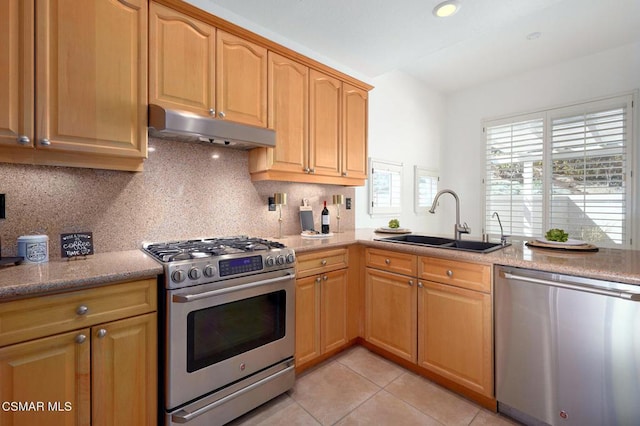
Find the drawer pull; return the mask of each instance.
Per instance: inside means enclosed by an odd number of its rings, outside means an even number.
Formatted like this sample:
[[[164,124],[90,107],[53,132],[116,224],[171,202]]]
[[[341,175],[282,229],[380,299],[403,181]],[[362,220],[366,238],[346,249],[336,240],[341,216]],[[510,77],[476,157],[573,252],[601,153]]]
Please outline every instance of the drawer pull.
[[[321,259],[321,265],[324,266],[328,263],[327,262],[324,258],[322,261]]]
[[[328,280],[328,276],[325,275],[321,278],[325,281]]]
[[[446,274],[448,277],[452,277],[453,276],[453,272],[452,270],[448,270],[447,269]]]
[[[422,288],[424,287],[422,282],[418,281],[418,288]]]
[[[317,276],[319,277],[316,277],[315,281],[316,283],[320,283],[321,281],[321,277]]]
[[[81,344],[85,342],[86,340],[86,335],[82,334],[80,334],[76,336],[74,340],[75,340],[76,343]]]
[[[390,259],[386,258],[388,259],[385,259],[385,263],[388,265],[390,265],[391,262]]]
[[[80,305],[76,310],[76,313],[79,315],[86,315],[88,312],[88,307],[84,305]]]
[[[413,286],[414,283],[413,280],[409,280],[408,283],[409,286]]]
[[[100,338],[104,338],[107,334],[107,330],[105,329],[99,329],[99,331],[97,333],[97,337]]]

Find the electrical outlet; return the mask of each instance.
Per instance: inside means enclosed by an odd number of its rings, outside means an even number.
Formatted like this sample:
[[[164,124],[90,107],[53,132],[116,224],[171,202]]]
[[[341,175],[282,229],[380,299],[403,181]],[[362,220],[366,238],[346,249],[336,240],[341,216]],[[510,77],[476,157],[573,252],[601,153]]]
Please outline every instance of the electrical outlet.
[[[346,198],[345,201],[346,209],[349,210],[352,208],[352,199],[350,198]]]
[[[275,201],[274,197],[268,197],[268,210],[271,211],[276,211],[276,208]]]
[[[5,194],[0,194],[0,219],[5,219],[6,217],[6,211],[5,198]]]

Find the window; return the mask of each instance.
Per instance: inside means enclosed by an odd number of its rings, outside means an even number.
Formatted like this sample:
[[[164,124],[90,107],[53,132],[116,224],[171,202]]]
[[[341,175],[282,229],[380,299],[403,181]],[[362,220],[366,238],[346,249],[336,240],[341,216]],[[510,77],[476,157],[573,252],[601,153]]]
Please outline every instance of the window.
[[[370,196],[369,211],[370,215],[392,215],[401,213],[401,202],[402,164],[379,160],[370,159]]]
[[[438,180],[439,182],[438,172],[414,165],[414,210],[416,214],[426,214],[431,206],[434,198],[438,190]]]
[[[631,178],[632,156],[632,96],[628,95],[504,120],[487,122],[484,127],[486,146],[485,209],[485,232],[491,235],[499,235],[500,229],[496,219],[492,218],[493,212],[498,212],[507,235],[529,237],[542,236],[549,228],[560,228],[569,233],[570,237],[595,243],[600,246],[615,247],[630,243]]]

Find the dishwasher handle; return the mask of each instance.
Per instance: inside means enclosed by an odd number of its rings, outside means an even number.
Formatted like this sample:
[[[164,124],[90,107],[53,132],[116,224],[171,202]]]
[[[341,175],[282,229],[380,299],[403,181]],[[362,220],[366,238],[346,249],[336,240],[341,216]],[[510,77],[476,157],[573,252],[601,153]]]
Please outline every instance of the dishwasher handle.
[[[611,290],[584,284],[576,284],[564,282],[547,280],[519,275],[513,274],[509,272],[501,271],[506,279],[512,279],[532,283],[566,289],[574,290],[619,298],[634,301],[640,301],[640,293],[636,293],[632,292]]]

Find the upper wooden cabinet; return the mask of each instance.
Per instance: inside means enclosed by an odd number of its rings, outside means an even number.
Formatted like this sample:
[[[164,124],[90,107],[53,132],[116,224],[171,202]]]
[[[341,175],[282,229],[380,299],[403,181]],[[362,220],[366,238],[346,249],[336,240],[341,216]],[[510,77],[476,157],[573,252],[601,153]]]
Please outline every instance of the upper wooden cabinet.
[[[129,170],[140,170],[147,153],[147,0],[74,2],[43,0],[35,3],[35,13],[32,9],[32,2],[2,2],[2,19],[8,17],[12,24],[2,27],[1,56],[9,62],[2,66],[12,82],[10,92],[0,108],[2,133],[17,133],[19,137],[8,147],[6,138],[0,153],[0,161]],[[35,81],[29,58],[35,47]],[[31,98],[34,86],[38,88],[35,97],[35,118],[31,112],[34,107]]]
[[[342,132],[342,157],[341,172],[342,176],[354,179],[366,179],[367,175],[367,160],[368,94],[365,90],[359,89],[347,83],[343,83],[342,110],[343,121]]]
[[[224,119],[262,127],[267,127],[267,49],[223,31],[218,31],[217,35],[216,58],[216,76],[217,116]]]
[[[341,137],[340,133],[341,115],[341,97],[342,83],[337,79],[315,70],[311,70],[310,77],[310,127],[309,150],[309,173],[317,175],[337,177],[341,175],[340,170],[341,153],[340,148]]]
[[[215,40],[216,30],[212,26],[169,8],[152,2],[149,11],[149,103],[191,112],[201,115],[215,115]]]

